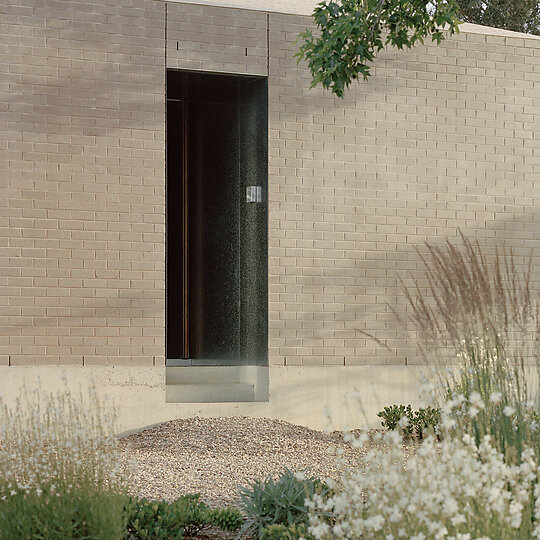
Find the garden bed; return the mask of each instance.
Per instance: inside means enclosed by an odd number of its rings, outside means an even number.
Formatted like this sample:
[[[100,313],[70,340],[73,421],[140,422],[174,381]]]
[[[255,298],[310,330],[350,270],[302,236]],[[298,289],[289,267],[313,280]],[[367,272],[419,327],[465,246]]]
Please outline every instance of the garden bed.
[[[342,473],[342,464],[353,468],[363,457],[368,447],[354,448],[344,440],[341,432],[326,433],[278,420],[246,417],[218,418],[202,418],[197,417],[166,422],[123,438],[120,443],[127,451],[126,457],[134,461],[130,482],[130,490],[133,495],[150,499],[171,501],[187,493],[201,493],[201,500],[212,506],[239,506],[238,487],[248,486],[257,479],[261,480],[270,475],[277,478],[285,467],[293,471],[305,471],[307,475],[338,480]],[[236,535],[213,529],[199,533],[196,538],[233,539]]]
[[[171,501],[186,493],[200,493],[202,500],[211,505],[234,505],[238,503],[238,487],[248,485],[257,479],[263,479],[269,475],[278,476],[285,466],[293,471],[303,471],[317,477],[338,479],[340,474],[336,459],[336,449],[343,451],[342,459],[352,467],[365,453],[365,449],[354,449],[336,433],[328,434],[282,421],[263,418],[240,417],[207,419],[196,417],[170,421],[122,438],[122,445],[128,448],[128,457],[134,458],[135,463],[130,482],[132,494],[142,497]]]

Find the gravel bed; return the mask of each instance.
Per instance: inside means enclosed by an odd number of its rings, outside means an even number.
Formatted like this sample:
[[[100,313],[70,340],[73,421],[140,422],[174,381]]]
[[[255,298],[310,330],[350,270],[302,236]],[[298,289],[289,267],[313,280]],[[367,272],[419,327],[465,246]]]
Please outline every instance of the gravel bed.
[[[337,434],[328,434],[282,421],[263,418],[240,417],[207,419],[196,417],[170,421],[123,438],[121,444],[127,448],[127,455],[135,461],[132,468],[131,489],[134,494],[151,499],[173,500],[186,493],[200,493],[202,500],[211,505],[236,505],[238,501],[238,486],[247,486],[256,479],[263,479],[270,475],[277,477],[284,467],[323,478],[339,479],[340,469],[336,463],[336,449],[342,448],[344,462],[352,466],[358,463],[366,449],[354,449]]]

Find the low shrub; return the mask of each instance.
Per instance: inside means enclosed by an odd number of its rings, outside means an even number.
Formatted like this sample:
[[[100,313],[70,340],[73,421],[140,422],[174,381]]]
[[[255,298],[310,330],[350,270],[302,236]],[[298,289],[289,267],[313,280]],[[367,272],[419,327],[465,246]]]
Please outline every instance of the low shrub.
[[[524,449],[533,448],[540,457],[540,432],[536,423],[540,390],[538,385],[539,363],[528,373],[524,358],[511,358],[500,344],[491,342],[482,337],[462,341],[458,365],[452,370],[440,374],[440,392],[439,401],[444,409],[453,411],[453,434],[471,433],[479,444],[485,435],[489,435],[497,449],[502,452],[509,463],[517,463]]]
[[[125,498],[126,482],[120,453],[113,435],[115,422],[94,393],[77,396],[75,400],[68,390],[54,393],[38,390],[31,395],[23,393],[14,407],[0,406],[0,540],[27,539],[56,539],[83,538],[89,540],[115,540],[122,538],[125,524],[122,510]]]
[[[182,505],[173,506],[165,501],[152,501],[145,499],[139,499],[135,497],[130,497],[127,502],[125,511],[127,518],[127,537],[129,540],[136,539],[154,539],[159,540],[163,539],[182,540],[184,531],[183,526],[186,515],[186,508]]]
[[[271,525],[262,529],[260,540],[297,540],[301,539],[310,540],[313,538],[307,531],[307,526],[303,523],[299,524],[294,524],[287,526],[281,524],[275,525]]]
[[[24,393],[13,408],[0,403],[0,540],[30,539],[55,540],[81,539],[90,540],[148,539],[157,540],[179,539],[196,534],[201,529],[212,526],[233,532],[239,531],[243,521],[240,511],[232,508],[212,509],[199,500],[199,495],[186,495],[171,503],[161,501],[155,502],[127,496],[127,464],[119,450],[114,435],[114,418],[94,392],[73,398],[68,390],[54,394],[39,390],[31,395]]]
[[[538,457],[540,453],[539,415],[537,410],[538,382],[529,385],[523,364],[507,358],[503,349],[481,338],[463,342],[458,365],[443,371],[439,382],[432,387],[434,401],[442,405],[436,417],[441,442],[430,434],[405,463],[400,438],[396,431],[388,430],[381,441],[387,444],[369,449],[362,464],[348,473],[333,496],[324,501],[315,497],[308,504],[313,511],[308,532],[318,540],[361,538],[385,539],[409,538],[417,540],[432,538],[462,539],[479,538],[515,539],[540,538],[540,482]],[[396,418],[403,409],[398,406],[387,410],[389,425],[407,425]],[[330,523],[320,519],[317,513],[321,507],[334,513],[334,521]]]
[[[202,502],[198,494],[189,494],[181,497],[170,503],[163,501],[152,501],[129,496],[126,503],[125,512],[127,519],[127,540],[180,540],[185,536],[190,537],[202,530],[212,526],[231,532],[238,532],[243,522],[240,511],[234,508],[212,509]]]
[[[425,408],[421,408],[415,411],[412,409],[411,405],[392,405],[385,408],[377,414],[382,419],[381,425],[389,430],[400,429],[401,433],[406,437],[412,437],[421,440],[430,429],[434,432],[438,434],[440,419],[440,409],[429,406]]]
[[[415,412],[410,420],[412,431],[411,436],[414,436],[419,439],[423,439],[427,431],[431,430],[438,435],[439,431],[439,426],[441,418],[441,412],[439,408],[434,408],[430,406],[425,408],[421,408]]]
[[[377,445],[368,451],[361,464],[349,472],[331,497],[324,500],[316,495],[307,503],[312,511],[308,532],[317,540],[354,539],[366,538],[382,540],[404,538],[419,540],[434,539],[469,539],[473,538],[520,539],[540,537],[540,527],[537,520],[540,515],[540,486],[538,482],[537,463],[532,449],[524,450],[519,463],[509,465],[487,434],[478,445],[474,437],[466,433],[460,437],[445,436],[440,443],[431,434],[408,459],[405,465],[400,436],[394,431],[388,431],[380,439],[384,446]],[[331,523],[319,517],[320,510],[333,512],[334,519]],[[442,424],[453,419],[443,415]]]
[[[213,526],[225,531],[232,532],[237,532],[241,529],[244,520],[241,513],[238,509],[231,507],[222,508],[214,509],[209,511],[209,521]]]
[[[317,494],[324,499],[329,496],[330,490],[326,483],[314,477],[307,477],[302,473],[294,473],[287,468],[276,482],[270,475],[263,481],[257,480],[249,487],[240,489],[241,504],[248,518],[241,532],[255,534],[257,538],[261,538],[264,529],[274,525],[282,525],[286,527],[307,524],[308,512],[305,502],[306,498],[310,498]],[[275,533],[267,531],[265,534]],[[288,534],[293,534],[291,529]]]
[[[412,409],[411,405],[399,405],[395,404],[395,405],[383,407],[385,408],[377,414],[378,417],[382,418],[381,425],[387,429],[394,430],[398,428],[400,424],[401,419],[405,417],[409,419],[412,415]]]

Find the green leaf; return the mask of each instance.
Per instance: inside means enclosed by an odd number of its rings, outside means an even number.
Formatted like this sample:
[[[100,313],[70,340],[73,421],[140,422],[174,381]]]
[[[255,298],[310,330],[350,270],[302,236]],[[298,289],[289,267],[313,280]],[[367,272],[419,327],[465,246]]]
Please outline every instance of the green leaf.
[[[361,74],[366,81],[370,75],[369,63],[373,61],[377,52],[383,49],[383,32],[387,33],[385,41],[398,49],[409,48],[418,42],[423,43],[424,37],[431,34],[433,41],[441,42],[444,38],[443,27],[448,26],[450,35],[458,31],[458,5],[452,0],[437,5],[434,13],[429,14],[426,2],[415,0],[372,0],[362,4],[355,0],[342,0],[341,3],[330,1],[323,2],[315,8],[313,16],[315,24],[319,31],[319,37],[315,37],[310,29],[299,34],[300,48],[296,55],[297,61],[306,60],[312,76],[311,88],[319,84],[330,90],[339,97],[343,97],[345,89]]]

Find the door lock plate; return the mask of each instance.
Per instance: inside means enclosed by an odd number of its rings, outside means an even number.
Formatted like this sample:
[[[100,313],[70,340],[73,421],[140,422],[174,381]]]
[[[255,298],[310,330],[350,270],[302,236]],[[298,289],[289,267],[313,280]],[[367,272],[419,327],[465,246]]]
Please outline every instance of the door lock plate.
[[[251,203],[261,203],[262,201],[262,187],[260,186],[247,186],[246,191],[246,202]]]

